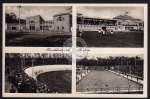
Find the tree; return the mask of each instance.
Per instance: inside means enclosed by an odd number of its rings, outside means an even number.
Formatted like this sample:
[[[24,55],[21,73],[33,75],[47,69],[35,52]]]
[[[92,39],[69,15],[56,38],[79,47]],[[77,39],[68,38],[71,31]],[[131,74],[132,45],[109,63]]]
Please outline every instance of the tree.
[[[70,13],[72,13],[72,6],[70,6],[65,9]]]

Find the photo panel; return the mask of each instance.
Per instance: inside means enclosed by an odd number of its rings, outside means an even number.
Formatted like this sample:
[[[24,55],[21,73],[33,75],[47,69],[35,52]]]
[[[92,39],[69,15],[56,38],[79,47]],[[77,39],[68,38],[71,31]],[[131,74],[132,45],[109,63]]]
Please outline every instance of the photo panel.
[[[77,93],[82,94],[143,94],[143,89],[144,81],[143,83],[144,77],[144,55],[142,54],[99,54],[93,55],[95,54],[89,54],[88,57],[83,58],[82,60],[77,62],[76,73],[76,89]]]
[[[40,3],[42,4],[5,3],[3,6],[3,54],[2,61],[3,63],[2,68],[3,72],[2,77],[2,93],[3,97],[21,97],[60,98],[64,97],[83,98],[119,98],[117,97],[126,98],[136,98],[147,97],[147,67],[148,69],[147,60],[147,40],[148,36],[147,27],[147,4],[70,4],[54,4],[46,3],[48,4]]]
[[[18,5],[17,4],[13,5],[7,5],[4,7],[5,11],[4,16],[5,14],[5,46],[10,47],[62,47],[64,42],[69,38],[71,38],[72,34],[72,6],[62,6],[56,5],[58,6],[44,5],[34,5],[28,6],[27,4],[23,5],[22,4]]]
[[[95,6],[89,5],[91,6],[86,5],[81,6],[77,6],[77,14],[76,12],[77,18],[76,17],[77,22],[77,26],[76,29],[77,37],[80,37],[81,38],[87,43],[88,47],[114,47],[133,48],[143,48],[144,46],[144,6],[140,6],[134,5],[133,6],[129,5],[121,6],[119,4],[115,6],[113,5],[99,6]],[[82,46],[81,44],[77,42],[77,46],[83,47]]]
[[[55,94],[59,94],[66,93],[71,94],[72,88],[72,62],[68,59],[70,55],[62,53],[5,53],[5,93],[38,93]]]

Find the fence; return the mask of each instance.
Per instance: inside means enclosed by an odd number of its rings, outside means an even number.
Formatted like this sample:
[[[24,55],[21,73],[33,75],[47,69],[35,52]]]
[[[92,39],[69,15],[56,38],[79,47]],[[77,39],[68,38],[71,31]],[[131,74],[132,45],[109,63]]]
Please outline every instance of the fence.
[[[119,93],[117,94],[122,93],[136,93],[143,92],[143,87],[141,86],[137,87],[116,87],[102,88],[91,88],[81,89],[77,89],[77,93],[86,93],[84,94],[88,93],[92,93],[90,94],[97,93],[106,94],[110,93],[114,94],[112,93]]]

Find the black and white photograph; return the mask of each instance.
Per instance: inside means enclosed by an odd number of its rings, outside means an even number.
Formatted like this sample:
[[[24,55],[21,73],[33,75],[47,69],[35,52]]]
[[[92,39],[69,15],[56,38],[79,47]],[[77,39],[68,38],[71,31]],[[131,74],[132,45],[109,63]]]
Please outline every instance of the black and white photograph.
[[[62,53],[6,53],[5,56],[5,93],[49,93],[55,94],[66,93],[71,93],[72,87],[71,89],[72,81],[72,62],[67,58],[71,58],[66,54]]]
[[[94,54],[89,55],[77,63],[76,72],[76,89],[77,93],[82,94],[143,94],[143,76],[144,60],[143,55],[139,54],[135,55],[131,54],[118,54],[120,55],[114,54],[97,54],[97,52],[94,56]]]
[[[99,6],[77,6],[77,31],[77,36],[81,38],[87,43],[88,47],[133,47],[139,48],[144,46],[144,6]],[[81,45],[77,43],[77,45],[82,47]]]
[[[24,98],[93,98],[146,98],[148,94],[148,63],[147,49],[148,41],[148,4],[126,4],[128,3],[120,4],[115,3],[101,4],[67,3],[3,3],[2,12],[3,17],[2,42],[2,97],[15,98],[21,97]]]
[[[12,6],[5,6],[5,46],[12,47],[62,47],[64,42],[68,39],[72,37],[72,6],[35,6],[18,5],[14,5]]]

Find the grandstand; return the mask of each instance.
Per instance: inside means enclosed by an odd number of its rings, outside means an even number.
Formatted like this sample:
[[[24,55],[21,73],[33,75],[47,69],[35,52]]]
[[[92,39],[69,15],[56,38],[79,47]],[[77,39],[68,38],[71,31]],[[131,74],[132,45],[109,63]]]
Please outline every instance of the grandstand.
[[[81,16],[83,15],[78,13],[77,16],[77,30],[80,30],[81,29],[85,31],[98,31],[100,29],[107,28],[105,29],[110,29],[114,31],[139,31],[144,29],[144,22],[142,20],[134,18],[125,13],[125,15],[120,15],[115,17],[111,19],[99,18],[93,17]]]

